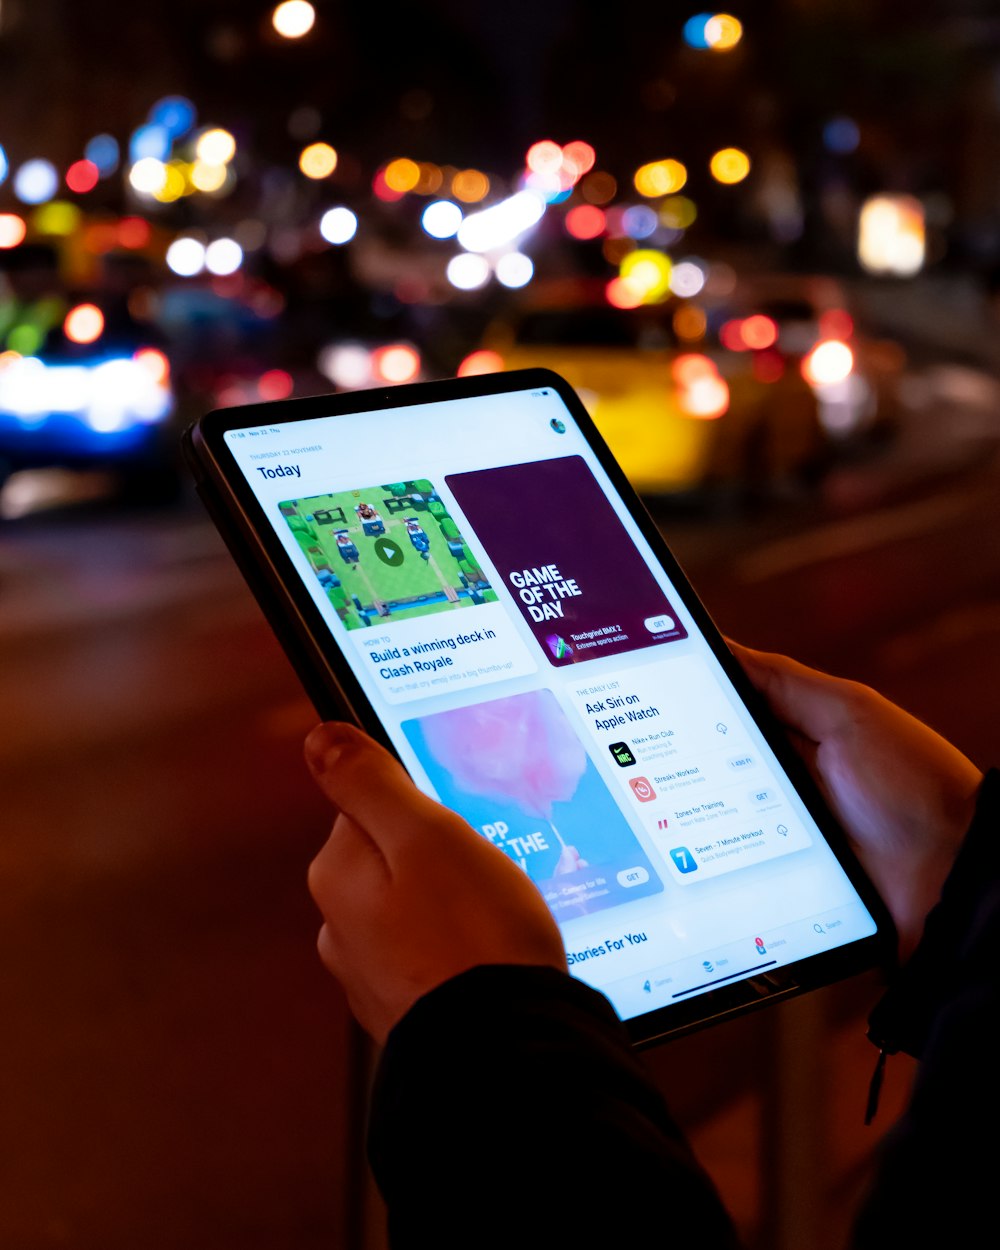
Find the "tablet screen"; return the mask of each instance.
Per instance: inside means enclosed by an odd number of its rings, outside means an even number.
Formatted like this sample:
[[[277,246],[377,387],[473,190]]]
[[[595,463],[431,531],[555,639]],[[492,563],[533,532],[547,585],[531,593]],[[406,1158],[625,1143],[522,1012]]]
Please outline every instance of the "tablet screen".
[[[519,865],[538,887],[560,925],[572,974],[601,990],[628,1022],[874,936],[876,922],[705,637],[693,596],[676,567],[668,573],[558,388],[536,387],[372,410],[324,415],[225,431],[225,442],[278,542],[397,752],[419,786],[457,812]]]

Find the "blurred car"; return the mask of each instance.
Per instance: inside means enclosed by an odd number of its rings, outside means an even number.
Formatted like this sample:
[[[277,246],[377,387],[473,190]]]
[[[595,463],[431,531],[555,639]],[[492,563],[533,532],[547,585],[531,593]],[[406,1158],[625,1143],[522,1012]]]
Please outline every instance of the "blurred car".
[[[0,484],[14,472],[33,469],[103,470],[115,475],[124,493],[157,502],[176,493],[180,480],[175,431],[171,426],[174,403],[169,362],[153,330],[132,319],[108,297],[61,291],[46,249],[24,249],[24,256],[8,257],[4,279],[0,285]]]
[[[762,489],[815,476],[825,463],[830,441],[820,424],[815,393],[797,371],[759,372],[750,356],[713,345],[681,343],[672,325],[676,304],[623,309],[610,306],[600,292],[578,285],[533,297],[488,328],[478,350],[459,367],[459,372],[546,366],[563,376],[574,387],[635,488],[645,495],[709,494]]]
[[[174,434],[166,426],[174,408],[168,359],[158,348],[139,346],[131,351],[101,350],[67,353],[56,349],[25,357],[9,351],[0,355],[0,482],[15,471],[51,467],[110,470],[118,479],[124,493],[157,501],[173,495],[178,485]]]
[[[790,370],[800,373],[816,396],[818,418],[825,433],[838,446],[856,445],[888,436],[895,427],[899,411],[898,386],[906,361],[904,351],[894,342],[863,331],[846,285],[828,275],[770,273],[741,276],[731,293],[719,300],[704,302],[708,329],[722,349],[756,357],[758,371]]]

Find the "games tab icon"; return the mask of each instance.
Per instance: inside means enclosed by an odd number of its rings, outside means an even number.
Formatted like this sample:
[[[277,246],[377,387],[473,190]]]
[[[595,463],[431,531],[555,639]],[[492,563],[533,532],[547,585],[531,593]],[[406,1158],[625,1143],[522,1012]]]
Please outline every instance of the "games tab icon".
[[[621,767],[628,767],[635,764],[636,760],[627,742],[619,742],[609,745],[609,750],[616,763]]]

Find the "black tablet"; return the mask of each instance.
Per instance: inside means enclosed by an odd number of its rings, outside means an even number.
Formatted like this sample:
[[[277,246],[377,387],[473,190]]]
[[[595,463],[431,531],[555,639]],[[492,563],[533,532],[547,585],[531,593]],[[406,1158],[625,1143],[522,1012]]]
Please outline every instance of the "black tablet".
[[[542,893],[561,929],[572,974],[604,992],[640,1046],[845,977],[886,960],[895,943],[890,920],[793,750],[767,713],[572,389],[554,372],[532,370],[224,409],[209,413],[187,432],[184,444],[202,497],[321,716],[352,719],[393,750],[421,788],[458,812],[521,867]]]

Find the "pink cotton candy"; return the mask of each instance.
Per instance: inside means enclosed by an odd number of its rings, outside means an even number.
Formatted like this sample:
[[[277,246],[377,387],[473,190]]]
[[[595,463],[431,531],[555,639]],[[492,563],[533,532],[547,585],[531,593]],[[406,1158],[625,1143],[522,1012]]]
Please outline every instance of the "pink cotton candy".
[[[585,771],[588,757],[552,693],[542,690],[433,715],[422,722],[425,743],[436,761],[451,774],[455,784],[470,795],[514,801],[525,814],[551,821],[553,804],[571,799]]]

